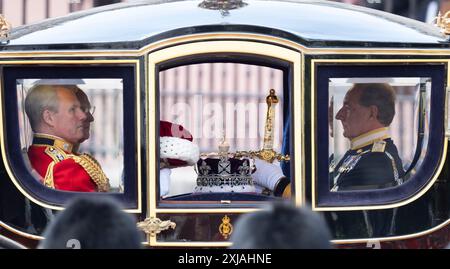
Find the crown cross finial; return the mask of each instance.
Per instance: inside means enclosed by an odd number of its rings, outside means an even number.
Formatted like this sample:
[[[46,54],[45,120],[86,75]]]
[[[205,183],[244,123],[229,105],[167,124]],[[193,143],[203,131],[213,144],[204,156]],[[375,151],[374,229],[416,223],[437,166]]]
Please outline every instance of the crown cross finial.
[[[219,145],[218,148],[219,146],[219,154],[222,155],[227,155],[229,151],[230,145],[229,147],[229,143],[226,140],[225,132],[223,132],[223,136],[222,140]]]

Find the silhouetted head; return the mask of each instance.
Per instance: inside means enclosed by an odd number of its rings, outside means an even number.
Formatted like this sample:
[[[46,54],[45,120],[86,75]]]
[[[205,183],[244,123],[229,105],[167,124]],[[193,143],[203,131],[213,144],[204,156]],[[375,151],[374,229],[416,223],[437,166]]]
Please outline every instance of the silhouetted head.
[[[298,208],[286,203],[275,203],[267,209],[261,211],[245,214],[238,219],[231,237],[231,240],[233,244],[231,248],[238,249],[327,249],[331,248],[330,239],[331,241],[331,235],[325,222],[320,215],[305,208]]]
[[[132,216],[122,211],[121,207],[114,201],[106,198],[93,197],[91,198],[79,198],[72,201],[65,210],[59,213],[44,233],[45,238],[40,244],[39,248],[52,249],[78,248],[85,249],[136,249],[140,248],[143,241],[143,237],[136,227],[136,223]]]

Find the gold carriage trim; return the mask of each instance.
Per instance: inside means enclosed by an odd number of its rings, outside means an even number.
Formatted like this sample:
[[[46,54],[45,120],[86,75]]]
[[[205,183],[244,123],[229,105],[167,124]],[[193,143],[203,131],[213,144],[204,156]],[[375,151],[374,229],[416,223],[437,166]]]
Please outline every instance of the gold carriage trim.
[[[170,229],[175,229],[176,227],[176,223],[169,220],[167,220],[163,221],[158,218],[153,217],[147,218],[143,221],[137,223],[137,228],[141,230],[152,237],[156,237],[155,236],[163,231]]]
[[[226,215],[222,218],[222,222],[219,226],[219,231],[221,235],[222,235],[224,239],[228,239],[233,232],[233,226],[231,223],[231,219]]]
[[[5,40],[9,38],[9,35],[12,28],[11,23],[7,21],[3,15],[1,13],[0,15],[0,40]]]
[[[98,161],[88,154],[83,154],[78,156],[76,155],[71,156],[74,160],[77,163],[83,167],[97,186],[99,192],[108,192],[110,189],[110,185],[109,180],[105,174],[104,173]]]
[[[443,16],[440,11],[435,19],[435,26],[439,27],[441,32],[442,33],[446,35],[450,35],[450,11],[447,11]]]

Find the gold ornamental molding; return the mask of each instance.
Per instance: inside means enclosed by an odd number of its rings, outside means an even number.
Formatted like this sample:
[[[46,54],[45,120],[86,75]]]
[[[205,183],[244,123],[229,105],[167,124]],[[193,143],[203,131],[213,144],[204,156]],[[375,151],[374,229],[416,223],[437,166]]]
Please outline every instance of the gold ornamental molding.
[[[12,28],[12,27],[11,23],[8,22],[2,14],[0,14],[0,40],[1,42],[8,41],[8,39],[10,32]]]
[[[233,226],[231,223],[231,219],[226,215],[222,218],[222,222],[219,226],[219,230],[220,234],[225,238],[223,239],[228,239],[231,234],[232,234],[233,230]]]
[[[450,11],[448,11],[442,16],[441,12],[438,13],[438,15],[435,20],[436,20],[435,26],[441,28],[441,33],[445,34],[446,35],[450,35]]]
[[[217,10],[221,12],[222,17],[228,16],[230,14],[230,10],[238,9],[246,6],[249,5],[241,0],[205,0],[198,5],[201,8],[212,10]]]
[[[176,228],[176,223],[169,221],[171,220],[162,221],[158,218],[153,217],[149,218],[148,218],[141,222],[137,222],[137,227],[144,232],[152,237],[154,237],[161,232],[165,230],[168,230],[169,228],[174,229]]]

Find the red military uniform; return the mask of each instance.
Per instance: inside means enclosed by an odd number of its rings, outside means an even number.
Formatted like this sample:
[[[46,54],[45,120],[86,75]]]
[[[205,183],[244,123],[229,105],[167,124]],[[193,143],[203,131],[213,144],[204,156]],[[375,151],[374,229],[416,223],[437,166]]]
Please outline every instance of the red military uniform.
[[[38,172],[41,177],[41,181],[45,186],[59,190],[85,192],[105,192],[109,191],[109,181],[96,160],[88,154],[78,154],[73,152],[73,145],[63,140],[53,136],[39,134],[34,136],[33,143],[28,150],[28,156],[32,166]]]

